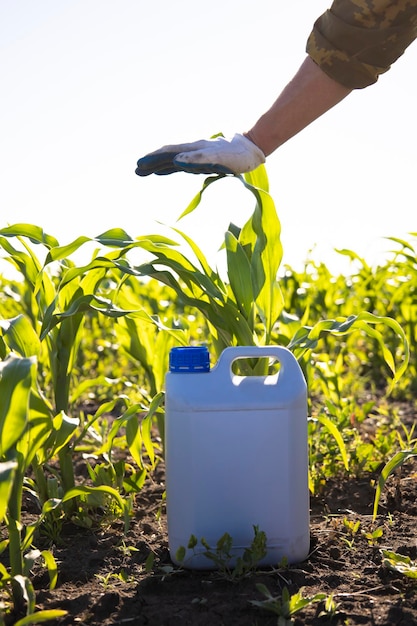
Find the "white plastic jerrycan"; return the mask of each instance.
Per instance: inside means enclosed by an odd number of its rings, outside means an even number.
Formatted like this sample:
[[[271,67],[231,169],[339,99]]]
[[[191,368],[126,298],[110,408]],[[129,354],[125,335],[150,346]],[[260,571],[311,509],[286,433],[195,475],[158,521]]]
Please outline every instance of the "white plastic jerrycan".
[[[289,563],[300,562],[307,557],[310,545],[307,428],[307,393],[305,379],[297,361],[289,350],[280,346],[252,347],[231,347],[224,350],[215,366],[210,370],[208,350],[204,347],[172,348],[170,355],[170,370],[166,377],[166,402],[165,433],[167,520],[170,556],[174,563],[193,569],[212,569],[216,565],[203,554],[208,549],[200,543],[202,537],[213,551],[219,539],[227,532],[233,543],[231,568],[254,539],[254,527],[266,534],[267,553],[260,565],[276,565],[285,557]],[[269,357],[279,362],[278,374],[264,376],[240,376],[233,373],[232,366],[235,359]],[[176,554],[180,547],[186,548],[185,558],[179,563]],[[192,534],[199,543],[191,549],[187,547]]]

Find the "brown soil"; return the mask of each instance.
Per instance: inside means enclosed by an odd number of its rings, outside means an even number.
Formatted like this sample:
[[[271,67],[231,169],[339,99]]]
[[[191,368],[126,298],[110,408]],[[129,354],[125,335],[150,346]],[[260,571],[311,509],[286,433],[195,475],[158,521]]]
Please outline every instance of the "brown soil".
[[[368,532],[372,529],[371,510],[374,492],[369,479],[328,484],[325,493],[311,501],[311,554],[307,561],[295,567],[285,569],[259,571],[237,582],[228,582],[219,573],[183,571],[170,565],[164,514],[159,519],[164,477],[162,465],[137,499],[135,514],[128,534],[124,536],[121,524],[96,532],[67,527],[65,534],[65,545],[53,548],[60,572],[58,587],[52,591],[46,591],[46,576],[35,579],[39,608],[60,608],[68,611],[68,616],[56,622],[63,625],[82,624],[101,626],[120,624],[164,626],[277,625],[277,616],[250,605],[250,600],[264,599],[255,586],[258,582],[265,584],[274,596],[280,595],[284,586],[293,594],[303,586],[306,597],[318,593],[333,594],[338,609],[333,618],[320,616],[324,604],[312,605],[299,614],[295,623],[301,625],[331,624],[408,625],[417,624],[417,607],[416,582],[390,570],[383,564],[380,548],[388,549],[417,558],[416,503],[417,479],[409,465],[406,472],[391,478],[385,492],[378,522],[384,533],[378,546],[371,546],[361,531]],[[348,533],[343,522],[344,518],[360,522],[361,526],[354,538]],[[146,571],[145,564],[151,551],[156,555],[151,572]],[[124,573],[126,583],[110,577],[105,583],[106,575]],[[138,550],[126,553],[122,549],[122,541]]]
[[[332,594],[336,607],[333,615],[326,614],[324,602],[311,604],[293,618],[296,626],[329,624],[364,625],[417,625],[417,581],[389,569],[384,563],[381,550],[385,548],[417,559],[417,463],[410,460],[387,481],[376,524],[372,524],[372,509],[374,496],[373,477],[329,482],[321,495],[311,499],[311,554],[306,561],[296,566],[258,571],[232,583],[218,572],[200,572],[183,570],[172,565],[169,557],[163,500],[164,484],[164,466],[160,464],[137,497],[130,529],[125,536],[120,521],[95,531],[67,525],[62,531],[63,545],[51,548],[59,565],[59,583],[53,591],[48,590],[48,576],[41,571],[34,576],[38,609],[61,608],[68,612],[66,617],[49,623],[64,626],[76,624],[94,626],[122,625],[183,626],[266,626],[278,624],[278,616],[254,606],[249,601],[265,599],[255,585],[262,582],[274,596],[281,596],[284,586],[293,594],[303,588],[304,596],[312,596],[317,593]],[[365,535],[377,527],[382,527],[383,533],[376,545],[371,545]],[[354,537],[346,526],[346,520],[361,523]],[[150,567],[149,553],[155,556]],[[122,574],[123,581],[112,575]]]

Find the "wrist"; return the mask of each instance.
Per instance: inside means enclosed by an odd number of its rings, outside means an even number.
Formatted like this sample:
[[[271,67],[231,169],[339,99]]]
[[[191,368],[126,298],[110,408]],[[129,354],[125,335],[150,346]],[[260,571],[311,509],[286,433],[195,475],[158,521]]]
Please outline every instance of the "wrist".
[[[270,141],[268,139],[269,136],[263,138],[261,133],[257,132],[257,128],[256,127],[258,124],[248,131],[243,132],[242,135],[252,143],[263,153],[265,158],[272,152],[269,145]]]

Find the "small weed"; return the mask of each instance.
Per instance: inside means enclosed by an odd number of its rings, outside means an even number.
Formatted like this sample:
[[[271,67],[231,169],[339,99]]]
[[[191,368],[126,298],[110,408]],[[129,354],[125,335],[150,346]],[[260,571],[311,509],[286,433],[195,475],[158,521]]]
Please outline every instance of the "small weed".
[[[325,598],[324,605],[324,609],[319,613],[319,617],[326,617],[331,620],[335,617],[338,612],[339,603],[334,600],[333,594],[331,594]]]
[[[386,550],[382,550],[381,553],[383,557],[383,564],[388,568],[409,578],[417,579],[417,561],[413,561],[410,557],[406,556],[390,551]]]
[[[281,596],[273,596],[265,585],[261,584],[256,584],[257,589],[265,596],[265,600],[257,601],[249,601],[254,606],[275,613],[278,617],[278,626],[289,626],[294,623],[293,616],[314,603],[325,601],[328,599],[324,593],[319,593],[309,597],[303,597],[303,588],[291,596],[287,587],[283,588]],[[329,607],[335,607],[334,603],[329,603]]]
[[[377,545],[378,541],[380,540],[383,535],[383,528],[379,527],[378,526],[375,530],[366,532],[362,531],[363,536],[365,537],[368,542],[369,545],[373,547]]]
[[[129,556],[134,552],[139,552],[139,549],[134,546],[127,545],[123,539],[121,543],[117,548],[120,552],[121,551],[124,556]]]
[[[349,520],[345,517],[343,520],[343,526],[347,535],[346,537],[342,537],[342,541],[346,543],[349,549],[354,549],[354,543],[358,532],[360,527],[360,521]]]
[[[401,450],[408,450],[416,447],[417,443],[417,438],[413,435],[415,435],[415,429],[416,425],[414,422],[409,430],[404,424],[400,423],[400,426],[403,432],[403,436],[400,431],[396,433],[398,438]]]
[[[246,576],[255,570],[259,563],[266,555],[266,536],[264,532],[259,530],[258,526],[253,526],[254,532],[254,537],[249,548],[245,549],[241,557],[234,558],[232,553],[233,549],[233,538],[226,532],[217,542],[216,547],[214,551],[205,539],[201,538],[200,543],[205,549],[203,555],[214,563],[218,571],[220,576],[230,581],[238,580]],[[198,544],[198,539],[192,534],[187,547],[190,550],[195,550]],[[179,562],[183,562],[185,557],[186,551],[185,547],[181,546],[177,552],[176,557]]]
[[[345,517],[343,520],[343,524],[347,532],[350,536],[355,537],[360,527],[360,523],[359,519],[358,521],[349,520]]]
[[[105,575],[95,574],[95,577],[98,579],[104,590],[108,590],[111,587],[112,583],[120,582],[124,584],[128,584],[134,581],[134,577],[130,575],[129,576],[123,568],[119,573],[110,572]]]

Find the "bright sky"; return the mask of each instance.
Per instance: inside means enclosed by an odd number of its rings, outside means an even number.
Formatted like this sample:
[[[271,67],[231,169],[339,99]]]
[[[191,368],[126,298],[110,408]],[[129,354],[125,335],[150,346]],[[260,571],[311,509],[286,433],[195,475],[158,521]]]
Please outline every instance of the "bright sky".
[[[196,140],[222,131],[227,136],[247,129],[273,101],[304,59],[305,42],[315,19],[329,6],[331,0],[212,0],[203,4],[194,0],[36,0],[0,0],[0,172],[0,227],[19,222],[38,224],[64,244],[81,235],[95,236],[112,227],[123,227],[132,237],[165,230],[157,222],[171,225],[201,187],[204,177],[185,174],[141,179],[134,174],[136,159],[163,144]],[[405,236],[416,229],[416,178],[417,42],[375,86],[357,92],[273,154],[266,163],[272,192],[282,224],[284,262],[298,267],[314,247],[313,257],[338,270],[342,259],[332,248],[351,248],[372,263],[393,246],[383,236]],[[253,197],[235,180],[229,178],[211,187],[201,208],[177,225],[194,239],[213,263],[221,263],[217,252],[230,220],[242,226],[253,209]]]

